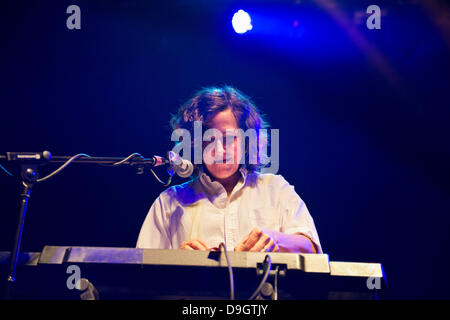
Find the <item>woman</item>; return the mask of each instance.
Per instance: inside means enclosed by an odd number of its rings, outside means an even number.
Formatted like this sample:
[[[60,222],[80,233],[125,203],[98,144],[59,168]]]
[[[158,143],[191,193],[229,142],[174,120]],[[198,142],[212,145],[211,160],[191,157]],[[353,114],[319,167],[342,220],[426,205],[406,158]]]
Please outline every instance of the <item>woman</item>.
[[[242,147],[246,140],[237,138],[224,141],[220,139],[203,143],[203,152],[203,163],[197,165],[193,179],[188,182],[165,190],[154,202],[142,226],[137,243],[138,248],[148,248],[202,250],[218,249],[220,243],[226,243],[227,250],[242,251],[258,251],[313,253],[321,253],[322,249],[313,220],[305,204],[285,179],[279,175],[258,173],[262,163],[251,161],[248,146]],[[173,129],[183,129],[193,133],[195,120],[200,122],[204,130],[212,129],[225,135],[236,130],[254,130],[258,133],[267,126],[256,107],[249,98],[234,87],[204,88],[179,109],[178,113],[172,117],[171,124]],[[207,147],[214,142],[214,148]]]

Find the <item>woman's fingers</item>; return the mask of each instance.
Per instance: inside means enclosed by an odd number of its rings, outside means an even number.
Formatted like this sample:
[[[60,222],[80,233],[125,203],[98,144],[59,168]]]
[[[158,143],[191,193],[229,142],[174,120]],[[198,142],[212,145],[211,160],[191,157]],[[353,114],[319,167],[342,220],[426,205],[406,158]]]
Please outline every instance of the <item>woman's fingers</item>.
[[[279,252],[280,250],[278,246],[274,240],[272,238],[267,245],[260,251],[265,252]]]
[[[241,242],[241,243],[236,246],[235,251],[250,251],[260,239],[263,234],[262,230],[258,228],[254,228]]]
[[[275,240],[273,239],[272,234],[273,232],[269,231],[265,231],[258,228],[254,228],[234,249],[236,251],[240,251],[263,252],[265,251],[270,252],[276,252],[280,250]]]
[[[279,248],[275,240],[273,239],[272,234],[273,232],[264,230],[264,231],[258,228],[254,228],[234,249],[234,251],[240,251],[263,252],[278,252]],[[188,250],[212,250],[208,246],[203,240],[199,239],[191,239],[186,241],[181,244],[179,249]]]
[[[264,249],[268,243],[272,240],[268,234],[262,233],[259,237],[258,239],[249,250],[249,251],[253,252],[257,252],[264,251]]]
[[[194,249],[201,250],[209,250],[209,248],[207,244],[203,241],[199,239],[193,239],[192,242],[193,247],[194,245]]]
[[[209,249],[206,243],[203,241],[199,239],[191,239],[189,240],[184,242],[180,245],[180,249],[189,250],[209,250]]]

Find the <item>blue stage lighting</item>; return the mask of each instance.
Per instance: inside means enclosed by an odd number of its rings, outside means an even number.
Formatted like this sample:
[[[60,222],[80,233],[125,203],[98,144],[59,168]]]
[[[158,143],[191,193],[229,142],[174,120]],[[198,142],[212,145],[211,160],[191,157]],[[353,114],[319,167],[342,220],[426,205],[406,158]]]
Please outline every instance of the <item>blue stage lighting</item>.
[[[233,15],[232,21],[232,25],[236,33],[242,34],[250,30],[252,30],[253,27],[251,23],[251,18],[249,14],[243,10],[241,9]]]

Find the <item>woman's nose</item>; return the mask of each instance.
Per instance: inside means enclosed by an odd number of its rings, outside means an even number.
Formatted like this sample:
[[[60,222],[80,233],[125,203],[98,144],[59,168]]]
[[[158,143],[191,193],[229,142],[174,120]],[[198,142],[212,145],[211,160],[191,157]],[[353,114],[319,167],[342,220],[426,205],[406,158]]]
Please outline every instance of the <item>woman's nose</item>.
[[[226,149],[224,143],[219,138],[217,141],[217,147],[216,152],[217,150],[218,154],[217,156],[222,156],[223,158]]]

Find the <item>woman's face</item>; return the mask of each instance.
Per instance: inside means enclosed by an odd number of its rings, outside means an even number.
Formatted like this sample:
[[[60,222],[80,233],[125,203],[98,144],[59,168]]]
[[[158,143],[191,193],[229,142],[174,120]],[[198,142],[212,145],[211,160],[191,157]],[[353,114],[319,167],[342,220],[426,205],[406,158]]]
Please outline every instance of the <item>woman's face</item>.
[[[234,175],[239,169],[239,163],[242,156],[241,143],[241,139],[238,137],[229,136],[227,142],[227,132],[238,130],[239,128],[237,121],[231,109],[227,109],[216,114],[212,119],[208,121],[208,127],[211,129],[215,129],[221,132],[223,137],[221,142],[219,138],[216,142],[214,137],[211,142],[204,142],[203,162],[211,175],[218,180],[226,179]],[[213,149],[207,146],[213,143],[214,140],[215,142]],[[222,159],[221,163],[217,159]]]

